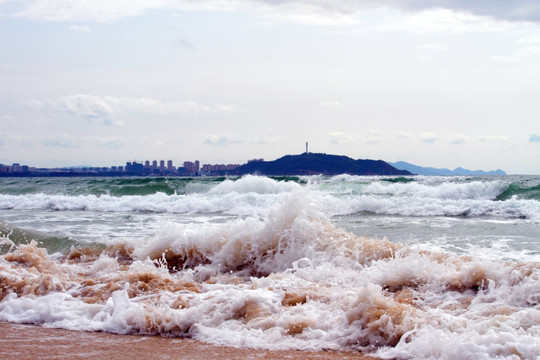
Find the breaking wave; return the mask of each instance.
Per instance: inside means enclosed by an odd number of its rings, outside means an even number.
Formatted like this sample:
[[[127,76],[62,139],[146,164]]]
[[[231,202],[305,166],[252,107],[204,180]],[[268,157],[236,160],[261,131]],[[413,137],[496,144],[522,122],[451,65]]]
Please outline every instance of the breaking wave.
[[[406,178],[370,178],[343,175],[329,178],[317,176],[298,179],[274,179],[266,177],[248,176],[235,179],[222,178],[218,181],[186,179],[182,180],[156,179],[112,180],[108,179],[88,181],[92,186],[84,191],[82,186],[66,185],[73,187],[61,193],[30,191],[24,194],[15,194],[9,189],[0,193],[0,209],[39,210],[117,212],[195,213],[206,213],[210,212],[246,216],[254,214],[263,215],[274,205],[282,203],[289,194],[305,189],[311,192],[323,206],[328,215],[341,215],[365,212],[381,214],[408,216],[458,216],[477,217],[484,216],[506,218],[540,219],[540,203],[537,199],[539,185],[496,179],[472,179]],[[122,189],[113,191],[110,182]],[[100,191],[93,188],[99,184]]]

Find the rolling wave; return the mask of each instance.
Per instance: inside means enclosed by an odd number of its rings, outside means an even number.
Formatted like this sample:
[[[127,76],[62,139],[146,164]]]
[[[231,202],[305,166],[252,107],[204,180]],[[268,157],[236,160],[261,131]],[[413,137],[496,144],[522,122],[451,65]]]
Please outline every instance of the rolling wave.
[[[540,203],[537,199],[540,189],[540,185],[511,182],[501,179],[481,179],[475,178],[465,181],[461,178],[368,178],[343,175],[334,177],[312,177],[300,179],[275,179],[266,177],[250,176],[233,179],[223,178],[216,180],[150,178],[87,180],[77,186],[65,184],[68,189],[58,193],[43,191],[38,193],[14,194],[4,190],[0,194],[0,209],[74,211],[174,213],[222,213],[245,216],[266,213],[271,206],[282,203],[286,195],[297,192],[307,192],[316,200],[314,204],[320,207],[329,215],[357,214],[362,212],[404,216],[453,216],[540,219]]]

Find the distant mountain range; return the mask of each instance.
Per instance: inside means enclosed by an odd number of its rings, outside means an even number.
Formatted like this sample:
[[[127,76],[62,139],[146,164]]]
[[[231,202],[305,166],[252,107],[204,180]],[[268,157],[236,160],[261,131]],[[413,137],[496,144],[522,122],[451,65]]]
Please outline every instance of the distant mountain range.
[[[418,175],[437,175],[441,176],[448,175],[507,175],[504,171],[499,169],[494,171],[470,170],[459,167],[453,170],[445,168],[423,167],[412,164],[403,161],[399,161],[394,163],[388,163],[397,169],[401,170],[405,170]]]
[[[235,173],[239,175],[249,174],[272,175],[337,175],[341,174],[360,175],[412,175],[409,171],[396,169],[396,168],[381,160],[355,160],[346,156],[335,155],[331,155],[320,153],[305,153],[298,155],[287,155],[272,161],[251,161],[235,169]]]

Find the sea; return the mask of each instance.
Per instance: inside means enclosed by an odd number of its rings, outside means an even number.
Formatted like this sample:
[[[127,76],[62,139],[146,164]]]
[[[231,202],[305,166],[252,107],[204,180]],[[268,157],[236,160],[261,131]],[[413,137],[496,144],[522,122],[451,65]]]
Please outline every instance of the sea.
[[[165,338],[192,338],[204,343],[248,349],[358,352],[382,359],[538,359],[540,355],[540,176],[413,176],[407,177],[327,176],[268,177],[251,175],[240,177],[120,177],[0,178],[0,322],[101,333],[159,335]]]

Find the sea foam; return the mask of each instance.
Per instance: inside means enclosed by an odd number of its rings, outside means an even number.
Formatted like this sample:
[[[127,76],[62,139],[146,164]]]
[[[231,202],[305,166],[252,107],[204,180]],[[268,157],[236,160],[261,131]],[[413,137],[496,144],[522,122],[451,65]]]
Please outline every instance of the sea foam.
[[[287,195],[303,188],[308,189],[329,215],[342,215],[363,212],[382,214],[408,216],[453,216],[511,218],[540,219],[540,203],[535,200],[513,197],[503,201],[495,200],[509,185],[503,181],[436,182],[423,180],[411,182],[391,182],[383,178],[378,178],[373,181],[345,175],[331,178],[311,177],[307,184],[275,180],[266,177],[248,176],[235,180],[226,179],[216,184],[204,183],[205,190],[172,195],[159,192],[147,195],[128,195],[122,196],[82,194],[78,195],[52,194],[39,193],[20,195],[0,194],[0,210],[42,210],[108,212],[145,212],[178,214],[221,213],[244,216],[266,214],[273,205],[282,204]]]

